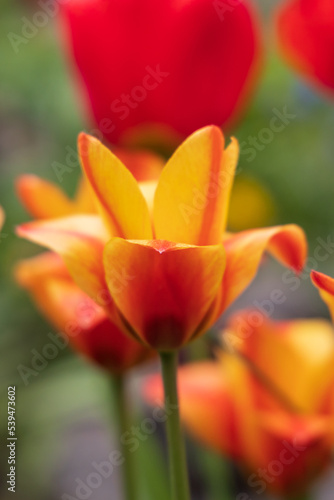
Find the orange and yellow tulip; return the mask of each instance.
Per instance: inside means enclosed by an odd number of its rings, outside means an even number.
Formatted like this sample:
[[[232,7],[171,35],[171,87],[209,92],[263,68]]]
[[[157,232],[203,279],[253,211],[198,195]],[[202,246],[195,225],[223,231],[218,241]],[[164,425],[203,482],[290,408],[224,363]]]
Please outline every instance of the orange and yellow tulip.
[[[179,369],[178,379],[181,417],[190,433],[204,444],[220,453],[227,455],[237,462],[246,476],[248,485],[251,491],[259,494],[270,490],[290,497],[307,489],[311,482],[330,464],[333,441],[334,410],[333,406],[334,388],[334,339],[331,324],[323,320],[299,320],[283,322],[273,322],[265,318],[256,327],[252,326],[252,311],[245,311],[232,317],[227,328],[227,340],[232,349],[218,352],[217,360],[190,364]],[[154,376],[147,381],[144,391],[148,400],[155,403],[163,398],[160,377]]]
[[[15,270],[16,281],[29,292],[35,304],[54,326],[59,329],[69,341],[73,348],[113,373],[118,374],[153,356],[151,351],[123,333],[120,329],[106,314],[103,308],[98,305],[75,284],[61,258],[55,253],[47,252],[18,263]],[[38,219],[51,219],[72,214],[96,214],[96,205],[93,192],[85,180],[81,181],[74,199],[68,198],[56,185],[32,175],[22,175],[17,182],[17,192],[24,206],[31,215]],[[161,169],[159,157],[146,153],[129,153],[121,152],[122,157],[139,179],[146,181],[157,177]]]
[[[19,262],[15,270],[16,281],[29,292],[34,302],[43,315],[63,334],[73,348],[91,360],[115,374],[119,374],[152,357],[152,352],[127,336],[109,319],[104,310],[89,298],[72,280],[62,260],[56,253],[45,253]]]
[[[265,250],[269,250],[280,261],[298,271],[302,268],[306,253],[305,233],[297,226],[291,225],[244,231],[233,235],[225,233],[229,201],[239,149],[235,138],[224,150],[224,138],[219,128],[208,126],[191,135],[176,151],[164,168],[157,183],[151,182],[140,185],[119,159],[96,139],[83,133],[79,136],[79,152],[84,173],[99,203],[99,215],[74,215],[49,221],[40,221],[21,225],[18,229],[19,235],[49,248],[62,256],[74,281],[96,302],[104,307],[112,319],[134,338],[159,351],[167,351],[179,348],[206,331],[249,284],[255,275]]]

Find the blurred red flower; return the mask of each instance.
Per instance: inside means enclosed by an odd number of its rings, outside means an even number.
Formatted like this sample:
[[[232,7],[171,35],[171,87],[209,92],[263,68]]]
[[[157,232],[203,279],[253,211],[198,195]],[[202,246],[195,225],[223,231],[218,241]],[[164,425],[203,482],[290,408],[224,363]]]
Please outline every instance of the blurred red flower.
[[[210,124],[225,125],[237,116],[245,104],[258,72],[260,56],[260,43],[255,13],[248,1],[174,0],[88,0],[84,2],[70,1],[63,5],[63,20],[68,48],[79,71],[90,110],[98,127],[111,143],[154,141],[154,136],[161,140],[162,135],[177,142],[200,127]]]
[[[331,0],[289,0],[280,7],[277,13],[277,26],[279,41],[282,50],[286,57],[293,67],[309,80],[314,83],[326,89],[334,90],[334,2]]]

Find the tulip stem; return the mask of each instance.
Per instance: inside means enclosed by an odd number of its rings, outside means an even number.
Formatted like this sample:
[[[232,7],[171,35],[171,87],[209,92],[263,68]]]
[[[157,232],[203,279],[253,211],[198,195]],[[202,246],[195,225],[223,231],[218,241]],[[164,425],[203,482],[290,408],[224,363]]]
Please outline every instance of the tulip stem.
[[[189,484],[188,477],[184,439],[181,428],[178,399],[177,384],[177,374],[178,354],[176,350],[175,352],[166,352],[160,353],[165,399],[165,408],[171,410],[167,413],[168,417],[166,423],[167,431],[171,488],[171,496],[172,500],[190,500]]]
[[[126,500],[136,500],[136,478],[134,458],[131,453],[130,449],[122,442],[122,436],[129,432],[130,426],[129,412],[127,406],[124,376],[121,375],[114,377],[115,410],[117,416],[118,430],[121,442],[121,450],[124,461],[121,468],[122,470],[125,495]]]

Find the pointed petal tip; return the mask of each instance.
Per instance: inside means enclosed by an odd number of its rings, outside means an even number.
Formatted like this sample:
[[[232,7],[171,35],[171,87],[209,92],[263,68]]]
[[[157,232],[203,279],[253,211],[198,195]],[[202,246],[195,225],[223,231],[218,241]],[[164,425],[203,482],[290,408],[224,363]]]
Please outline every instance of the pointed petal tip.
[[[210,124],[194,131],[186,140],[190,139],[189,138],[189,137],[194,136],[211,135],[212,138],[216,140],[220,140],[224,141],[224,135],[221,128],[216,125],[212,124]]]
[[[17,177],[14,182],[15,191],[17,196],[22,204],[26,204],[29,200],[29,196],[31,196],[32,192],[37,185],[37,188],[40,181],[39,177],[33,174],[24,174]]]
[[[78,151],[81,157],[86,156],[88,153],[88,149],[90,144],[95,143],[101,144],[101,141],[99,140],[94,136],[82,131],[78,135],[77,141]]]
[[[18,189],[24,188],[26,185],[36,181],[38,178],[35,174],[22,174],[24,175],[19,175],[15,180],[15,187]]]
[[[311,280],[314,285],[314,286],[331,294],[332,295],[334,295],[334,279],[327,275],[323,273],[313,270],[312,270],[310,274],[310,276]]]
[[[17,236],[22,237],[24,238],[29,232],[29,223],[25,223],[20,225],[19,225],[15,227],[15,233]]]

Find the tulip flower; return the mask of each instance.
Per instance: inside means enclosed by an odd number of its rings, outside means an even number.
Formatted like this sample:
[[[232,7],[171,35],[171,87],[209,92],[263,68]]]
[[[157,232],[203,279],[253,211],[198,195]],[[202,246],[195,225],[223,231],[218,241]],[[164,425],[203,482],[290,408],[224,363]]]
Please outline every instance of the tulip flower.
[[[151,182],[140,185],[119,159],[96,139],[85,134],[79,135],[79,152],[84,173],[97,200],[99,211],[98,215],[73,215],[56,219],[23,224],[18,229],[19,235],[44,246],[61,255],[73,279],[82,290],[105,309],[110,318],[131,337],[160,352],[166,397],[172,405],[178,406],[176,382],[177,350],[206,331],[247,286],[255,275],[263,254],[267,249],[283,263],[298,271],[303,267],[306,251],[305,233],[297,226],[289,225],[241,232],[235,235],[225,234],[229,201],[239,149],[235,138],[226,149],[220,128],[209,126],[194,133],[179,147],[164,168],[157,183]],[[167,421],[172,491],[172,500],[189,500],[189,495],[184,447],[178,412],[174,412]]]
[[[179,369],[179,385],[181,418],[190,433],[208,447],[233,459],[242,469],[251,492],[259,494],[269,491],[281,494],[285,498],[294,498],[307,489],[312,481],[329,466],[333,447],[334,345],[332,326],[325,320],[298,320],[283,322],[274,322],[262,317],[261,322],[257,311],[244,311],[233,316],[230,320],[226,331],[231,349],[218,351],[216,360],[189,364]],[[153,376],[145,384],[144,392],[149,402],[155,404],[163,398],[160,378]]]
[[[124,372],[152,357],[154,352],[131,338],[123,332],[115,318],[111,319],[102,307],[97,304],[79,288],[70,275],[62,259],[55,253],[48,252],[18,263],[15,270],[15,276],[18,283],[28,291],[38,308],[66,337],[74,349],[113,374],[113,382],[116,401],[115,410],[118,415],[119,435],[123,435],[130,427],[124,384]],[[18,179],[17,190],[23,204],[31,215],[40,220],[46,219],[53,220],[60,217],[82,214],[97,214],[97,206],[94,193],[85,178],[80,181],[78,189],[73,199],[68,198],[56,185],[32,175],[24,175]],[[140,182],[141,188],[146,193],[150,193],[150,185],[158,176],[161,170],[161,158],[148,152],[134,152],[118,151],[119,155]],[[135,500],[134,464],[128,447],[120,443],[123,455],[125,459],[123,471],[124,475],[124,489],[128,500]],[[106,290],[101,290],[100,299],[108,303],[109,297]]]
[[[35,257],[21,261],[16,265],[15,276],[17,283],[28,291],[37,307],[41,312],[65,337],[75,350],[112,373],[117,375],[122,373],[152,357],[152,352],[124,334],[116,324],[109,319],[104,310],[89,298],[72,280],[62,260],[56,253],[44,253]]]
[[[289,0],[284,2],[280,7],[277,14],[277,28],[280,46],[282,51],[286,58],[295,69],[311,82],[317,86],[327,91],[333,92],[334,88],[334,71],[333,67],[334,45],[334,3],[329,0]]]
[[[85,134],[79,136],[79,151],[84,172],[99,204],[99,215],[73,215],[56,219],[23,224],[18,229],[18,234],[50,249],[62,256],[72,277],[79,287],[96,302],[135,339],[159,351],[170,351],[181,347],[205,332],[252,281],[265,251],[269,251],[284,264],[298,271],[302,269],[306,253],[306,243],[304,233],[298,226],[290,225],[250,230],[234,234],[225,233],[229,199],[238,157],[238,144],[234,138],[225,150],[224,139],[219,127],[209,126],[194,133],[180,146],[165,166],[157,184],[140,185],[117,157],[96,139]]]
[[[19,262],[15,270],[16,281],[29,292],[36,306],[50,322],[64,334],[74,349],[114,374],[119,374],[152,357],[152,351],[125,335],[116,323],[109,318],[103,308],[98,305],[75,284],[61,258],[55,253],[47,252]],[[17,182],[17,192],[24,206],[31,215],[38,219],[51,219],[71,214],[96,214],[97,210],[93,192],[85,180],[81,180],[74,199],[68,198],[56,185],[32,175],[22,175]],[[119,152],[124,160],[131,168],[137,177],[146,181],[155,178],[160,171],[160,158],[148,153],[134,153]]]
[[[245,106],[255,85],[259,71],[261,46],[257,18],[249,1],[231,2],[196,0],[181,2],[144,0],[140,2],[133,0],[87,0],[83,2],[70,1],[61,6],[63,12],[62,27],[70,55],[76,66],[90,113],[99,129],[111,143],[142,141],[150,142],[161,141],[168,136],[168,141],[178,142],[197,129],[211,123],[221,126],[235,120]]]
[[[320,272],[312,271],[311,274],[311,279],[313,283],[317,288],[319,292],[321,297],[328,307],[332,318],[334,322],[334,279]]]

